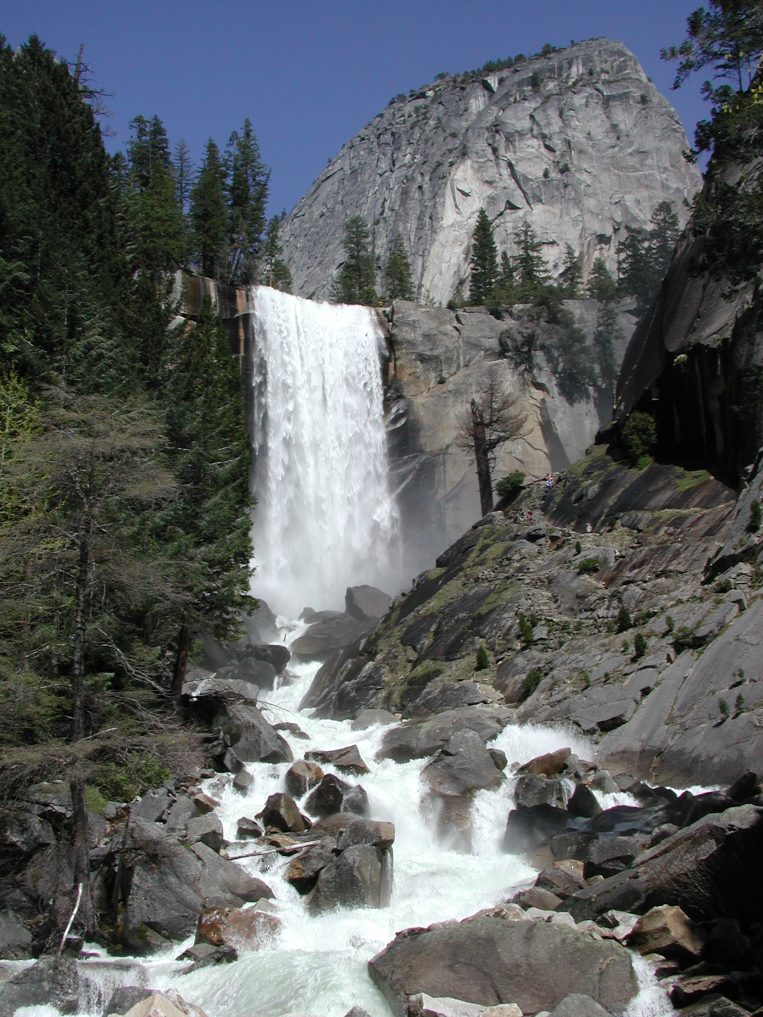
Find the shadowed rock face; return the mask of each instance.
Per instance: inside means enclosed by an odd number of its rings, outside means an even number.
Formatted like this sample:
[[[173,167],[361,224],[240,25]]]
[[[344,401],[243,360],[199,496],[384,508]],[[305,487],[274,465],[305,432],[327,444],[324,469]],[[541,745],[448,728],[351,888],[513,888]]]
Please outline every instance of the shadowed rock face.
[[[280,233],[297,294],[326,299],[343,256],[343,225],[349,216],[360,215],[372,230],[375,261],[380,280],[394,236],[400,233],[409,254],[416,298],[422,303],[444,304],[467,284],[470,241],[479,208],[484,206],[493,224],[499,249],[508,248],[515,230],[526,221],[537,231],[552,271],[560,271],[566,243],[582,253],[585,273],[599,253],[615,269],[616,247],[626,225],[647,227],[654,208],[667,199],[682,216],[683,200],[698,188],[699,174],[681,155],[688,145],[676,113],[646,77],[635,57],[620,43],[598,38],[490,74],[448,78],[396,99],[343,148],[289,216]]]

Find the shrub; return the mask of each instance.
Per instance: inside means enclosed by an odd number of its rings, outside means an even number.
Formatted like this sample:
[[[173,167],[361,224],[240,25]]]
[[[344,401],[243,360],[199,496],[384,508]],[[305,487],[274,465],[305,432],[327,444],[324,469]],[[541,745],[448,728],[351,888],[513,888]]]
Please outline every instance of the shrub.
[[[575,548],[576,554],[580,554],[582,551],[582,545],[580,540],[576,540],[575,544]]]
[[[730,711],[729,706],[726,700],[719,697],[718,704],[719,711],[723,720],[729,719]]]
[[[657,436],[656,423],[648,413],[637,411],[630,415],[622,431],[622,443],[630,463],[643,469],[651,460],[650,453],[656,442]]]
[[[476,657],[475,670],[479,671],[489,668],[490,664],[488,653],[484,643],[481,643],[477,650]]]
[[[531,644],[534,638],[533,631],[533,622],[523,613],[518,611],[517,618],[519,633],[519,638],[522,644],[526,646]]]
[[[511,472],[497,482],[495,486],[496,493],[499,498],[512,501],[518,496],[524,485],[525,474],[522,471],[516,470]]]
[[[534,693],[543,677],[543,671],[539,668],[533,668],[526,676],[523,682],[521,690],[521,696],[523,702],[525,700]]]
[[[579,575],[589,575],[598,572],[600,569],[600,563],[598,559],[594,557],[589,557],[582,560],[578,565],[577,571]]]
[[[633,624],[632,618],[629,612],[625,606],[621,604],[616,620],[616,632],[619,633],[631,628]]]
[[[633,646],[634,651],[633,655],[633,659],[636,660],[642,657],[646,651],[647,645],[647,639],[642,632],[637,632],[634,637]]]

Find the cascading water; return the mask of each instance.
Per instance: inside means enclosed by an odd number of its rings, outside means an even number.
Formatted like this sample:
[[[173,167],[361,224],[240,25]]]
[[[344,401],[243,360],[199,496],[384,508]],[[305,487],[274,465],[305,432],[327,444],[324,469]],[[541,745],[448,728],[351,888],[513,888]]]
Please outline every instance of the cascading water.
[[[236,1017],[249,1012],[274,1017],[295,1012],[340,1017],[357,1004],[374,1017],[389,1017],[390,1009],[367,975],[367,961],[403,928],[465,917],[506,898],[535,872],[521,857],[504,853],[500,843],[512,800],[512,780],[497,790],[478,792],[472,809],[473,853],[459,853],[436,839],[420,777],[426,759],[400,764],[375,758],[384,732],[380,726],[362,732],[350,731],[347,723],[302,716],[298,722],[309,742],[284,729],[295,759],[309,748],[331,749],[355,742],[371,771],[360,780],[367,793],[372,817],[395,823],[393,892],[389,906],[379,909],[343,909],[312,916],[294,887],[283,878],[289,859],[271,851],[252,858],[252,842],[231,845],[231,855],[247,855],[238,863],[266,880],[275,893],[274,909],[282,924],[272,943],[242,952],[235,963],[190,972],[175,960],[192,941],[176,945],[163,956],[115,964],[106,957],[81,963],[81,1017],[101,1015],[115,986],[129,984],[176,990],[212,1017]],[[295,616],[304,605],[342,607],[345,586],[369,582],[395,591],[396,512],[387,489],[381,404],[380,332],[373,314],[366,309],[315,304],[263,288],[253,290],[257,349],[254,366],[258,508],[255,532],[259,562],[254,590],[284,616]],[[287,764],[248,764],[253,781],[246,795],[235,791],[227,774],[211,779],[204,788],[221,802],[218,811],[228,839],[235,843],[238,818],[259,813],[271,792],[283,790]],[[493,742],[514,765],[564,744],[583,757],[592,757],[592,746],[560,729],[511,725]],[[270,722],[292,721],[318,666],[292,660],[282,682],[261,704]],[[664,1017],[671,1008],[644,963],[638,970],[642,991],[629,1009],[630,1017]],[[53,1007],[30,1007],[23,1017],[57,1017]],[[306,625],[284,622],[283,635],[287,645]]]
[[[258,286],[251,291],[254,308],[254,432],[256,508],[254,530],[256,561],[255,592],[279,614],[295,618],[303,607],[343,609],[347,585],[371,584],[393,593],[399,589],[399,569],[396,563],[398,517],[388,488],[380,361],[384,352],[383,337],[375,312],[365,307],[319,303]]]

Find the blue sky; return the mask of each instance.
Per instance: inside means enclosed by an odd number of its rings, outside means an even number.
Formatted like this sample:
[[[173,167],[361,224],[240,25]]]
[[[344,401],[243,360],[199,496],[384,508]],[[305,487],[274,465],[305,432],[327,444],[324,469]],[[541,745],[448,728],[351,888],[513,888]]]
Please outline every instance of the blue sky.
[[[342,145],[380,111],[394,95],[431,81],[439,71],[455,72],[478,67],[489,59],[538,51],[546,41],[561,46],[596,35],[622,40],[639,58],[647,73],[678,109],[691,140],[696,120],[705,115],[697,80],[671,93],[674,68],[659,59],[659,49],[684,39],[687,16],[701,0],[389,0],[205,0],[5,0],[0,10],[0,30],[14,47],[34,32],[62,57],[74,60],[81,43],[95,84],[106,92],[108,145],[113,151],[124,146],[132,116],[159,114],[173,143],[183,137],[197,161],[208,136],[222,146],[248,115],[258,137],[264,161],[272,169],[270,212],[291,208]]]

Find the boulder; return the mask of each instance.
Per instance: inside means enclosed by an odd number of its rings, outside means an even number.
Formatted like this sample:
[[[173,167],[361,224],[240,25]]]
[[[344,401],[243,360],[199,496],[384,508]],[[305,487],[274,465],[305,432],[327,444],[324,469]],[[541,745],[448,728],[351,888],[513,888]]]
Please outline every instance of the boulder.
[[[285,877],[289,883],[295,887],[300,894],[304,895],[311,891],[315,885],[320,871],[335,860],[336,856],[330,843],[319,843],[301,852],[290,861]]]
[[[277,673],[271,662],[247,655],[236,660],[224,667],[218,669],[215,677],[219,680],[233,680],[247,683],[259,690],[273,690]]]
[[[290,795],[278,792],[269,796],[261,812],[257,814],[257,819],[261,820],[265,828],[274,828],[283,832],[301,833],[310,828],[310,821],[300,813],[298,806]]]
[[[665,957],[674,959],[685,964],[696,961],[702,953],[705,937],[678,906],[662,905],[653,908],[638,919],[626,941],[627,945],[643,954],[658,953]]]
[[[598,940],[563,925],[526,921],[507,921],[490,917],[477,917],[454,925],[402,932],[368,963],[371,976],[397,1014],[405,1014],[405,999],[417,992],[451,996],[487,1006],[515,1002],[523,1012],[533,1014],[556,1007],[571,992],[587,994],[607,1010],[623,1010],[639,990],[629,951],[615,942]]]
[[[542,805],[546,805],[559,810],[565,810],[572,794],[572,788],[569,781],[558,779],[550,779],[541,775],[527,774],[517,778],[514,790],[514,799],[517,807],[531,808]]]
[[[351,725],[351,729],[355,731],[362,731],[378,724],[383,724],[385,725],[397,722],[395,716],[387,710],[381,709],[362,709],[357,714]]]
[[[447,743],[423,769],[422,776],[432,790],[440,796],[459,796],[481,789],[495,789],[502,783],[503,777],[480,735],[473,730],[465,729],[454,734]]]
[[[551,1012],[551,1017],[609,1017],[608,1013],[598,1002],[587,995],[579,993],[572,993],[564,998]]]
[[[276,674],[280,675],[284,670],[288,664],[291,658],[291,654],[288,648],[282,644],[262,643],[256,643],[250,645],[248,653],[252,658],[266,662],[272,666]]]
[[[174,802],[174,797],[167,788],[160,788],[148,792],[129,806],[131,815],[153,822],[162,820],[165,816]]]
[[[114,990],[103,1011],[104,1015],[121,1015],[125,1014],[138,1003],[154,995],[153,990],[139,986],[120,986]]]
[[[479,1004],[469,1003],[462,1000],[450,997],[433,997],[425,993],[418,993],[409,997],[407,1013],[408,1017],[483,1017],[485,1008]],[[516,1017],[523,1017],[519,1010]]]
[[[530,774],[538,776],[553,777],[562,773],[571,755],[571,748],[563,747],[536,757],[517,768],[517,774]]]
[[[315,886],[308,897],[308,906],[313,913],[323,913],[339,907],[360,907],[379,908],[387,906],[390,900],[392,885],[392,853],[370,844],[355,844],[344,849],[337,859],[321,869]]]
[[[367,815],[369,810],[367,795],[363,788],[358,785],[351,785],[332,774],[327,774],[311,792],[304,804],[308,812],[321,818],[340,812],[351,812],[362,816]]]
[[[435,716],[407,721],[386,732],[378,756],[399,762],[407,762],[415,758],[425,758],[445,747],[456,732],[466,729],[476,732],[485,743],[496,737],[511,718],[511,711],[501,706],[479,704],[446,711]]]
[[[230,963],[238,959],[238,952],[231,946],[220,946],[216,947],[204,942],[194,944],[179,955],[177,960],[187,960],[193,963],[188,971],[194,971],[198,969],[224,963]]]
[[[363,622],[376,622],[386,613],[392,600],[390,596],[377,588],[369,585],[347,587],[345,595],[345,610],[347,614]]]
[[[338,614],[333,617],[326,618],[313,622],[305,633],[293,641],[291,648],[293,653],[303,658],[324,660],[332,654],[354,642],[357,638],[367,632],[372,623],[369,619],[361,620],[348,614]]]
[[[14,975],[0,988],[0,1012],[11,1016],[21,1007],[40,1006],[54,1007],[65,1013],[74,1013],[78,1010],[79,982],[76,961],[71,958],[63,957],[46,956],[37,961],[33,965]]]
[[[32,935],[23,923],[19,915],[9,909],[5,909],[0,912],[0,958],[12,960],[26,959],[32,956]]]
[[[238,838],[243,839],[251,838],[255,839],[261,837],[264,833],[262,826],[253,819],[246,817],[242,817],[238,819],[236,832]]]
[[[223,827],[221,822],[216,814],[210,813],[189,820],[186,826],[185,840],[192,844],[198,842],[203,843],[216,852],[220,851],[224,844]]]
[[[521,806],[511,810],[508,816],[503,841],[503,849],[510,854],[523,853],[545,844],[566,827],[569,818],[565,811],[546,804],[541,804],[536,806]],[[571,857],[571,852],[566,848],[559,857]]]
[[[363,760],[356,745],[352,745],[330,750],[313,750],[305,753],[305,759],[325,765],[331,765],[342,771],[357,775],[362,775],[370,772],[368,767]]]
[[[215,947],[228,946],[239,952],[252,950],[271,945],[282,924],[277,916],[255,908],[240,909],[222,908],[211,908],[204,910],[199,917],[196,932],[196,943],[205,942]]]
[[[308,790],[320,783],[324,776],[324,772],[318,764],[312,761],[299,760],[290,767],[285,776],[285,783],[287,791],[296,798],[302,797]]]
[[[749,873],[756,871],[763,842],[763,808],[745,804],[719,814],[708,815],[639,855],[629,869],[579,891],[567,899],[562,906],[578,920],[593,919],[611,909],[644,913],[654,906],[672,904],[680,907],[696,922],[719,914],[751,920],[763,910],[763,896],[758,883],[750,880]]]
[[[174,839],[165,828],[131,816],[121,846],[118,880],[124,904],[124,941],[135,953],[144,954],[190,935],[204,906],[239,906],[244,902],[274,896],[264,882],[249,875],[235,863],[225,860],[202,842],[185,847]]]
[[[163,992],[155,992],[137,1003],[125,1013],[123,1017],[207,1017],[206,1013],[200,1008],[185,1001],[175,990],[170,989]]]
[[[50,846],[56,844],[56,839],[52,826],[45,820],[31,812],[12,809],[7,809],[0,817],[0,849],[3,853],[26,856],[43,847]]]

